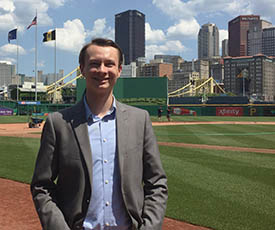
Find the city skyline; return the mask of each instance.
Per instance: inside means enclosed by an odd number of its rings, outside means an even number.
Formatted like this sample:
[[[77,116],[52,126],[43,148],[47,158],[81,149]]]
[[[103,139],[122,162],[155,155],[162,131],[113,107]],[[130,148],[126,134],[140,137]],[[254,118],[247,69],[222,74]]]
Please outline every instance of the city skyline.
[[[115,15],[115,41],[120,47],[123,53],[124,57],[124,63],[127,65],[131,63],[136,61],[140,57],[145,57],[145,15],[137,10],[128,10]]]
[[[207,24],[202,25],[198,35],[198,57],[199,59],[208,58],[212,58],[216,56],[221,56],[219,50],[219,31],[216,25],[211,23],[207,23]]]
[[[198,58],[197,37],[199,30],[203,24],[210,23],[216,24],[219,30],[220,42],[220,55],[221,53],[221,41],[228,37],[228,22],[239,15],[255,14],[261,16],[261,18],[269,21],[273,24],[275,20],[273,13],[275,9],[275,3],[270,0],[265,0],[260,3],[256,0],[244,1],[222,1],[224,2],[196,0],[190,1],[171,0],[168,5],[166,0],[144,0],[137,2],[131,2],[124,0],[119,0],[114,3],[105,0],[101,1],[97,0],[85,0],[81,1],[82,6],[77,0],[59,0],[55,1],[49,0],[0,0],[0,38],[0,61],[9,61],[13,64],[16,64],[16,40],[12,40],[8,44],[8,32],[18,27],[19,61],[19,73],[29,76],[34,76],[34,68],[35,24],[28,31],[26,28],[32,21],[35,16],[37,8],[37,28],[38,62],[37,70],[41,70],[45,73],[54,73],[54,42],[42,43],[43,33],[47,32],[52,29],[56,29],[57,49],[57,72],[63,68],[66,75],[78,66],[78,54],[83,44],[87,43],[92,37],[98,37],[102,36],[114,39],[115,18],[115,14],[128,10],[137,10],[145,14],[146,52],[146,56],[147,60],[152,59],[155,54],[162,54],[179,55],[184,59],[189,61]]]

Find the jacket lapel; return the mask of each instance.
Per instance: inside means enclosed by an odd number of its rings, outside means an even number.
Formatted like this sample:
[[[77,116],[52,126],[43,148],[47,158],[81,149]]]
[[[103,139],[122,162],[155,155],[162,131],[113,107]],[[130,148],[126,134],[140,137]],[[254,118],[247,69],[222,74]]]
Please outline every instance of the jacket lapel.
[[[123,171],[123,167],[125,158],[127,158],[127,138],[129,134],[128,125],[128,118],[127,111],[124,106],[124,105],[118,102],[116,102],[117,106],[116,123],[117,121],[117,149],[119,166],[121,178],[121,181],[123,181],[122,178],[124,174]]]
[[[83,154],[83,157],[86,164],[90,181],[90,185],[92,186],[92,156],[88,132],[87,123],[84,104],[83,99],[75,106],[74,113],[73,115],[72,113],[72,127],[75,133],[76,138],[79,144],[80,149]]]

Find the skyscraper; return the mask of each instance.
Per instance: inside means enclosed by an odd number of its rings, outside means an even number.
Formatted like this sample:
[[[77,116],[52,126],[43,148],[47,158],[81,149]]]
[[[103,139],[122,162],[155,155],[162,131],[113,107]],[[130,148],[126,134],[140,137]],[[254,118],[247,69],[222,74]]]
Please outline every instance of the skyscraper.
[[[264,20],[255,20],[257,21],[252,21],[249,26],[249,30],[247,34],[247,54],[248,56],[252,56],[258,54],[262,54],[263,52],[263,29],[268,28],[272,26],[272,23],[269,22]]]
[[[2,61],[0,61],[0,87],[5,86],[7,86],[12,83],[12,79],[16,77],[16,66],[8,62]]]
[[[207,58],[211,58],[215,56],[219,56],[219,31],[216,25],[211,23],[207,23],[209,24],[204,24],[201,28],[198,35],[198,58],[201,59]]]
[[[222,39],[222,57],[224,57],[228,56],[228,39],[224,39],[223,41]]]
[[[125,64],[130,64],[131,62],[135,62],[138,57],[145,57],[145,15],[137,10],[129,10],[115,15],[115,39],[116,43],[120,46],[124,54]]]
[[[259,21],[261,16],[257,15],[242,15],[233,19],[228,23],[229,37],[228,50],[229,48],[229,56],[235,57],[238,56],[247,56],[248,52],[247,51],[247,42],[248,38],[247,35],[250,27],[252,23],[255,23],[255,21]]]
[[[263,54],[269,56],[275,56],[275,27],[269,27],[271,28],[267,28],[263,29],[262,42],[262,44]]]

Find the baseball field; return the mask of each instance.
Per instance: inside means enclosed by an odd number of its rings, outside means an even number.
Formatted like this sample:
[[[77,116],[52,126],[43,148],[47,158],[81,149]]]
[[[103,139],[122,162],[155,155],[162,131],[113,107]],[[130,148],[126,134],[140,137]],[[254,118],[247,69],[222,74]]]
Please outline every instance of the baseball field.
[[[173,122],[166,122],[164,117],[160,122],[156,117],[152,117],[155,132],[158,140],[162,161],[168,177],[169,197],[164,229],[174,229],[193,230],[206,228],[221,230],[242,230],[246,229],[253,230],[271,230],[275,229],[275,119],[271,117],[172,117]],[[0,117],[0,144],[1,148],[0,161],[0,195],[4,205],[0,205],[0,226],[7,226],[3,229],[16,229],[16,224],[22,226],[20,229],[39,229],[39,222],[32,206],[28,185],[30,181],[39,144],[39,139],[42,127],[30,129],[27,125],[25,117]],[[16,209],[9,213],[13,202]],[[25,205],[23,209],[18,208],[18,204]],[[23,123],[15,124],[18,120]],[[7,197],[13,198],[10,202]],[[6,228],[10,225],[14,228]]]

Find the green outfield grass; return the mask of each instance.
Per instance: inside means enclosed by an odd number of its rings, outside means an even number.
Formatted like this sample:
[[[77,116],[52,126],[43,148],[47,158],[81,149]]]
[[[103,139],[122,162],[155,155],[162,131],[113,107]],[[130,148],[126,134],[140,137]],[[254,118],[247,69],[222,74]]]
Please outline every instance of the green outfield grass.
[[[264,116],[254,117],[246,116],[240,117],[220,116],[173,116],[171,117],[172,121],[184,121],[188,122],[188,121],[192,122],[197,121],[275,121],[275,117],[262,117]],[[0,116],[0,124],[3,123],[24,123],[29,121],[29,116]],[[151,120],[154,122],[154,121],[167,121],[166,117],[164,114],[161,119],[162,120],[159,120],[157,116],[151,116]]]
[[[29,116],[0,116],[0,124],[4,124],[19,123],[24,123],[29,122]]]
[[[154,128],[158,141],[165,142],[180,142],[196,144],[221,145],[224,146],[252,147],[250,148],[266,148],[275,149],[275,125],[242,125],[220,124],[202,124],[198,125],[191,125],[169,126],[154,126]]]
[[[242,116],[238,117],[230,116],[171,116],[171,120],[174,121],[178,122],[180,121],[184,122],[203,121],[275,121],[275,117],[259,116]],[[167,121],[166,114],[164,114],[161,118],[160,120],[159,120],[157,116],[151,116],[151,119],[154,123],[154,121]]]
[[[162,162],[168,177],[169,197],[166,216],[217,230],[273,230],[275,225],[275,155],[272,154],[210,150],[160,146]],[[275,126],[263,125],[184,125],[182,126],[170,126],[154,127],[158,141],[178,142],[219,145],[228,145],[259,148],[274,148]],[[0,137],[1,152],[0,157],[0,177],[29,183],[32,175],[35,159],[39,146],[39,139],[28,138]]]
[[[26,183],[30,183],[34,167],[36,155],[39,147],[40,140],[37,138],[25,138],[7,137],[1,136],[0,139],[0,177],[14,180],[19,181]]]
[[[275,225],[275,214],[274,210],[275,204],[275,155],[265,154],[259,154],[244,152],[237,152],[221,151],[185,148],[168,147],[160,146],[161,155],[163,164],[168,177],[169,195],[168,205],[166,216],[189,222],[197,225],[206,226],[218,230],[273,230]]]

